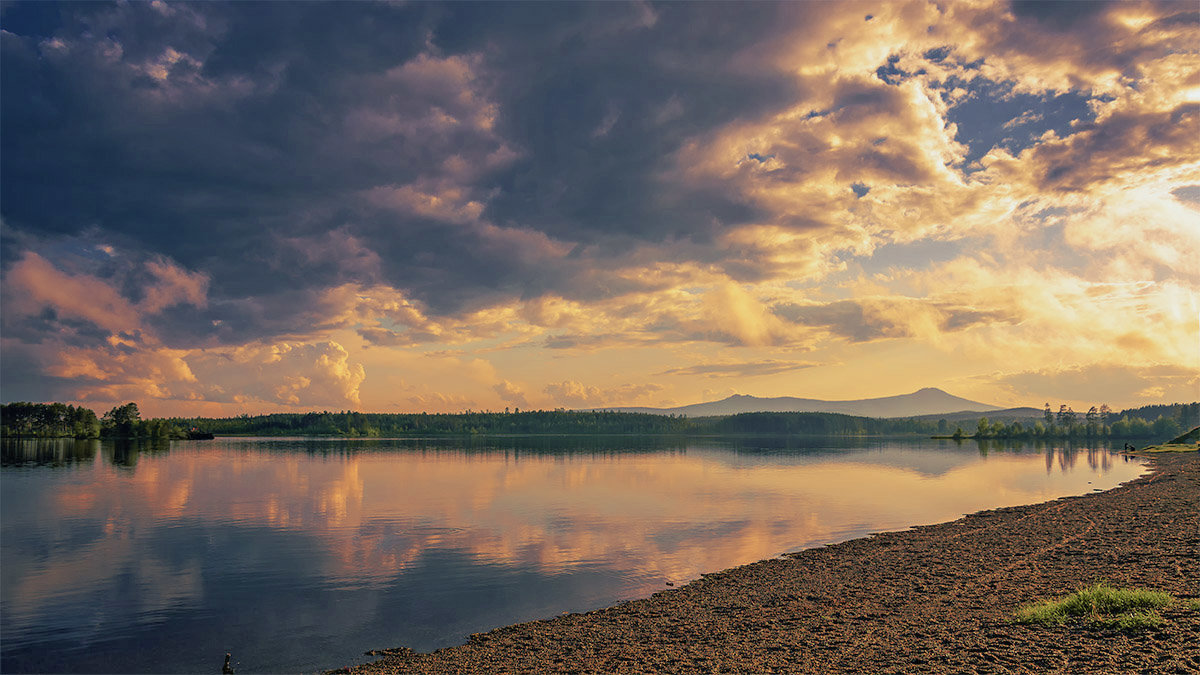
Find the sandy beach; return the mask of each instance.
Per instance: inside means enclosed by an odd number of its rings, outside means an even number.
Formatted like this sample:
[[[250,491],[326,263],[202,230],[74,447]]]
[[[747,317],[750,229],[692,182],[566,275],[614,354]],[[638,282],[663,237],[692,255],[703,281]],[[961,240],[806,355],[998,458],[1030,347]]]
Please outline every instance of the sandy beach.
[[[1106,492],[972,514],[952,522],[877,535],[795,553],[707,575],[687,585],[600,610],[500,628],[472,636],[467,644],[420,655],[399,647],[375,662],[334,672],[375,673],[426,672],[757,672],[1200,673],[1200,611],[1186,601],[1200,599],[1200,457],[1191,452],[1152,456],[1153,470],[1145,477]],[[1163,610],[1164,625],[1137,633],[1083,625],[1043,626],[1011,623],[1012,612],[1025,603],[1065,594],[1098,580],[1170,592],[1183,601]]]

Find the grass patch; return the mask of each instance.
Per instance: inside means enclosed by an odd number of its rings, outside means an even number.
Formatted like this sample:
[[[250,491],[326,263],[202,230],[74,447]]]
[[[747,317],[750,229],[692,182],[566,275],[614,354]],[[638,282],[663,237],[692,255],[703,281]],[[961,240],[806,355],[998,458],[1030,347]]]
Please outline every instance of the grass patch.
[[[1151,610],[1139,610],[1118,615],[1114,617],[1095,619],[1093,623],[1107,627],[1123,630],[1142,630],[1160,627],[1166,620],[1156,612]]]
[[[1128,630],[1151,628],[1161,625],[1163,619],[1156,611],[1174,602],[1174,597],[1164,592],[1141,589],[1119,589],[1101,582],[1060,598],[1033,603],[1017,610],[1014,620],[1018,623],[1050,625],[1061,624],[1073,619],[1079,619],[1089,623]]]
[[[1146,453],[1186,452],[1192,452],[1200,450],[1200,445],[1192,444],[1168,444],[1153,446],[1149,446],[1135,452],[1135,454]]]
[[[1168,441],[1168,444],[1200,444],[1200,426],[1198,426],[1170,441]]]

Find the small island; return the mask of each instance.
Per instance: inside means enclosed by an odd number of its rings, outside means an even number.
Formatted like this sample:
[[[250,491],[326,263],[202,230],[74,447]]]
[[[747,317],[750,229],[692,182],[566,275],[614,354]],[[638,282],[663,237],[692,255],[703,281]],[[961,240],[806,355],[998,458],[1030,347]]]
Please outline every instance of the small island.
[[[133,402],[114,407],[99,418],[92,409],[59,403],[39,403],[15,402],[0,406],[0,436],[19,438],[64,438],[87,439],[97,438],[131,440],[145,439],[152,440],[202,440],[215,438],[212,433],[195,424],[188,424],[172,418],[160,418],[142,419],[138,405]]]

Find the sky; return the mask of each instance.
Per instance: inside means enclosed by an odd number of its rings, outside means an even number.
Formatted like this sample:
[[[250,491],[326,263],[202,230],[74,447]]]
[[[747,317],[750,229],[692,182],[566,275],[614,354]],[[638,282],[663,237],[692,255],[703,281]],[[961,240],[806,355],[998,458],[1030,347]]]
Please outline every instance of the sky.
[[[1200,17],[1196,2],[956,2],[563,3],[6,3],[0,6],[0,396],[5,401],[65,401],[102,410],[132,400],[148,415],[227,415],[316,410],[402,412],[684,405],[738,394],[843,399],[896,395],[931,386],[994,405],[1130,406],[1200,400]]]

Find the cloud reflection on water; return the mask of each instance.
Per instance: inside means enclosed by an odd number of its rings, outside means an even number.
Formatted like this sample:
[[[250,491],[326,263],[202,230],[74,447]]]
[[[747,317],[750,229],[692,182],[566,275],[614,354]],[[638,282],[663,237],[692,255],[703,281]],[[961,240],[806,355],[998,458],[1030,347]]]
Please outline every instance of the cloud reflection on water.
[[[330,579],[385,582],[432,548],[454,548],[490,564],[536,566],[551,575],[582,563],[599,562],[646,577],[679,579],[831,540],[863,528],[886,529],[950,519],[979,508],[1040,501],[1064,494],[1086,492],[1093,472],[1107,473],[1113,468],[1107,452],[1088,452],[1089,471],[1073,472],[1075,453],[1047,453],[1048,473],[1029,477],[1029,456],[994,454],[936,473],[829,457],[802,465],[728,463],[702,452],[611,456],[578,455],[556,456],[457,451],[345,455],[317,461],[306,455],[228,451],[174,452],[169,462],[141,462],[118,490],[106,480],[58,493],[51,508],[58,517],[78,516],[87,511],[107,513],[106,538],[125,538],[134,527],[165,526],[182,519],[303,531],[328,552],[322,574]],[[106,549],[101,556],[111,562],[114,552]]]
[[[211,606],[223,573],[246,576],[235,583],[301,593],[313,588],[386,594],[415,583],[460,585],[459,589],[427,591],[433,597],[488,583],[475,577],[489,569],[559,581],[594,603],[643,595],[708,572],[870,532],[948,520],[978,509],[1035,502],[1116,484],[1140,474],[1140,465],[1116,460],[1105,450],[1048,453],[952,451],[901,445],[818,454],[799,452],[737,452],[715,445],[689,445],[684,451],[544,453],[446,447],[361,452],[338,441],[305,445],[307,453],[278,440],[266,445],[230,439],[199,445],[177,444],[170,453],[140,457],[131,469],[113,465],[99,452],[90,471],[58,475],[66,481],[19,506],[5,498],[5,628],[23,631],[48,623],[65,602],[91,596],[93,608],[104,606],[106,590],[130,585],[138,589],[126,619],[144,623],[173,609]],[[17,527],[49,532],[41,548],[23,546],[10,531]],[[394,611],[377,597],[358,606],[358,622]],[[109,615],[94,613],[76,629],[103,631]],[[213,554],[236,571],[208,570]],[[592,575],[585,581],[566,581],[577,573]]]

